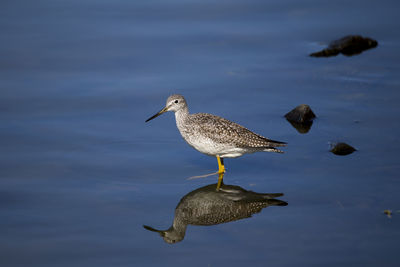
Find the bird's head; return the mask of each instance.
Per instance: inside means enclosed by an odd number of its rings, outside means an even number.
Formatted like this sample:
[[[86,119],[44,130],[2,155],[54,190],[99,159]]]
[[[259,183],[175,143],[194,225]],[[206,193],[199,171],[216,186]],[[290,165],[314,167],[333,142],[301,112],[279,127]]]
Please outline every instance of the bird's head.
[[[184,97],[181,95],[176,94],[174,95],[169,96],[166,102],[166,106],[161,110],[157,113],[145,121],[147,122],[155,118],[168,111],[172,111],[176,112],[187,107],[186,101]]]

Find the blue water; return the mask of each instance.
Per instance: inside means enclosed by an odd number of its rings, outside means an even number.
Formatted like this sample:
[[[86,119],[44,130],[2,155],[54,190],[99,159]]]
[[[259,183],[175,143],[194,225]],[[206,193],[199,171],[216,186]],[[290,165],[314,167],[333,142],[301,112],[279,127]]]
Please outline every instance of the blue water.
[[[395,1],[243,1],[56,1],[3,1],[0,5],[0,204],[0,266],[162,266],[338,266],[398,266],[400,238],[400,163],[398,159],[400,128],[400,66],[399,3]],[[183,196],[200,187],[216,182],[216,176],[192,180],[186,178],[213,172],[217,167],[217,161],[194,150],[183,141],[176,128],[173,114],[168,113],[148,123],[143,121],[164,107],[166,98],[174,92],[186,97],[191,112],[208,112],[233,120],[269,138],[289,142],[284,154],[258,153],[226,160],[225,183],[257,192],[285,193],[280,199],[289,203],[287,207],[269,207],[250,218],[213,226],[189,226],[184,240],[172,245],[165,243],[157,234],[143,229],[143,223],[159,229],[167,229],[173,220],[175,207]],[[379,46],[354,57],[310,58],[308,54],[323,49],[329,42],[349,34],[358,34],[376,39]],[[318,117],[307,134],[299,134],[282,116],[301,103],[309,104]],[[354,154],[340,157],[329,152],[330,143],[345,142],[358,149]],[[391,219],[382,212],[387,209],[394,211]]]

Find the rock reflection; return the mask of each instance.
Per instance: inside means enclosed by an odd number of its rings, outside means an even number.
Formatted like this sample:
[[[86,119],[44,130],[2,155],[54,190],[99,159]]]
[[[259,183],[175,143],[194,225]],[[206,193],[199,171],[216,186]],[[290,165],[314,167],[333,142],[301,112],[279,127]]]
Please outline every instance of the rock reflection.
[[[151,231],[158,232],[165,242],[172,244],[183,240],[185,236],[187,225],[200,225],[207,226],[230,222],[250,217],[254,214],[269,206],[286,206],[288,203],[274,198],[283,196],[283,193],[258,193],[246,190],[238,186],[230,185],[226,185],[222,183],[217,191],[217,184],[212,184],[202,187],[191,192],[184,196],[180,201],[175,210],[175,216],[171,227],[166,230],[158,230],[144,224],[144,228]]]
[[[305,134],[309,132],[313,123],[313,121],[303,122],[305,123],[299,123],[291,121],[288,122],[300,133],[303,134]]]

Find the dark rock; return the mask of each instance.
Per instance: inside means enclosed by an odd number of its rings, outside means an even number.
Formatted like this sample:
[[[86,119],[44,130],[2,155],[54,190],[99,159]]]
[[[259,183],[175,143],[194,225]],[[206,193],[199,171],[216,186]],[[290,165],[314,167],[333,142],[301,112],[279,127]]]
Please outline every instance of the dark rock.
[[[349,56],[356,55],[368,49],[374,48],[378,45],[377,41],[370,38],[365,38],[361,36],[357,35],[350,35],[342,38],[338,40],[332,41],[326,49],[310,54],[310,56],[315,57],[326,57],[335,56],[341,53],[344,55]]]
[[[286,114],[285,117],[291,124],[292,126],[298,130],[298,132],[303,133],[307,133],[310,129],[312,125],[313,121],[313,120],[316,116],[309,106],[305,104],[301,104]]]
[[[285,117],[288,121],[290,121],[298,123],[303,123],[311,121],[316,117],[314,113],[311,109],[309,105],[303,104],[301,104],[286,114]]]
[[[348,155],[352,153],[357,150],[355,148],[345,143],[337,143],[333,145],[330,151],[336,155],[342,155],[340,156]]]

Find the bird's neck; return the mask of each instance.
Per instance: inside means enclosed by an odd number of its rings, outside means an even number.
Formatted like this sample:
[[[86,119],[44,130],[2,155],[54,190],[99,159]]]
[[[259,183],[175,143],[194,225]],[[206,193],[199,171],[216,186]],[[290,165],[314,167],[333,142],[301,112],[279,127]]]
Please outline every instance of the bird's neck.
[[[175,112],[176,123],[178,127],[183,124],[186,119],[188,118],[189,114],[188,108],[186,106],[185,108],[179,109],[179,110]]]
[[[175,217],[172,225],[170,229],[174,229],[174,232],[178,235],[184,237],[187,227],[187,223],[184,222],[180,217],[175,215]]]

